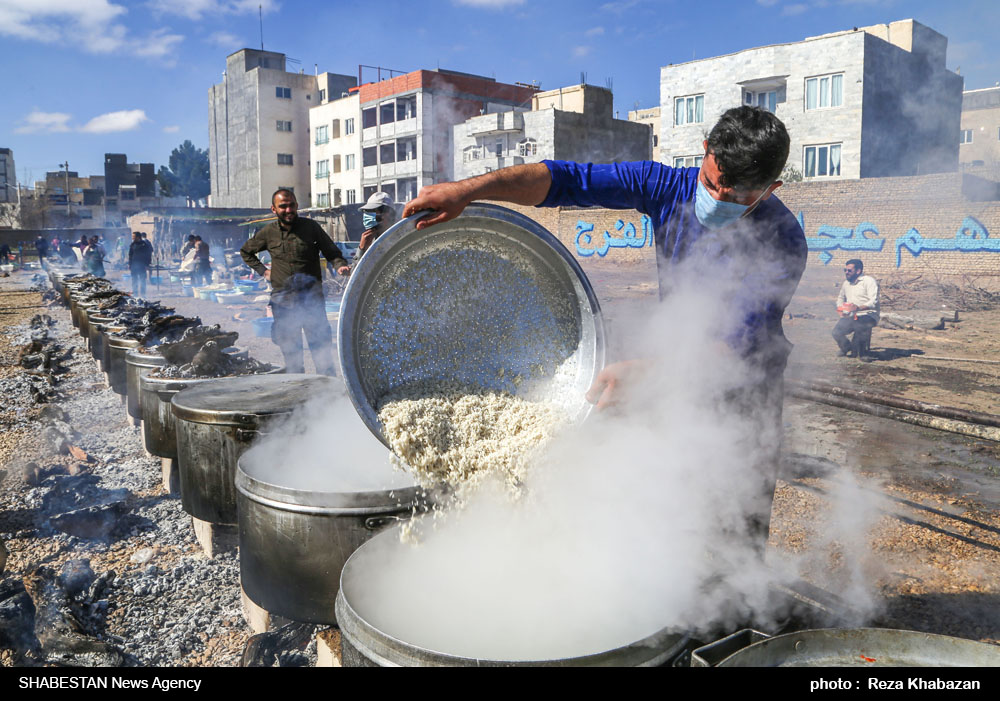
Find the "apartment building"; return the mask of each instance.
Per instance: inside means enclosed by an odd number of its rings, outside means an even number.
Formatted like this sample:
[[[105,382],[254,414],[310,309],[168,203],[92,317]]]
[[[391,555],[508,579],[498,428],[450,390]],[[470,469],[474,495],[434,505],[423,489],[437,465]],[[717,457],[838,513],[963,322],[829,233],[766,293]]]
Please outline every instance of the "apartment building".
[[[359,86],[361,142],[361,201],[377,191],[385,191],[398,202],[409,200],[425,185],[454,179],[452,129],[472,116],[526,107],[537,90],[531,86],[499,83],[490,78],[440,69],[436,70],[419,70],[379,82]]]
[[[800,42],[767,46],[661,68],[661,161],[676,166],[700,165],[706,134],[725,110],[741,104],[757,105],[775,113],[785,124],[792,138],[788,166],[809,180],[915,175],[956,170],[958,163],[958,146],[963,78],[945,68],[947,37],[910,19],[807,38]]]
[[[309,110],[309,125],[312,138],[310,156],[313,172],[312,207],[327,207],[358,203],[361,198],[361,141],[359,125],[361,116],[359,91],[355,90],[343,96],[325,101]]]
[[[652,132],[650,136],[651,140],[651,159],[654,161],[660,161],[660,154],[659,141],[661,130],[661,107],[656,107],[640,110],[629,111],[627,116],[629,121],[650,125]]]
[[[228,56],[222,82],[209,88],[209,150],[211,189],[211,205],[217,207],[269,207],[272,192],[283,187],[293,190],[301,203],[311,202],[313,180],[310,163],[309,109],[332,96],[339,96],[357,83],[353,76],[325,73],[317,75],[288,72],[285,53],[243,49]]]
[[[1000,87],[987,88],[967,91],[963,92],[959,144],[959,160],[962,167],[1000,166]]]
[[[13,153],[12,149],[6,148],[0,148],[0,203],[14,203],[18,201],[17,182]]]
[[[454,128],[455,149],[454,164],[456,178],[470,177],[511,165],[555,159],[589,162],[606,162],[648,160],[651,154],[651,129],[648,125],[613,118],[613,95],[609,89],[581,84],[538,93],[532,97],[532,109],[527,111],[510,111],[473,117]]]

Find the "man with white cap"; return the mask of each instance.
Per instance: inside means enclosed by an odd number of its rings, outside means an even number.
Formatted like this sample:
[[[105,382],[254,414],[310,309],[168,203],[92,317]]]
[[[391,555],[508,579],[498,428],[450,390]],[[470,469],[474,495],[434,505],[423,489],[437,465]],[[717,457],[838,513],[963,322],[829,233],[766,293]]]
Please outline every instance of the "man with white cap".
[[[359,257],[371,246],[375,239],[379,236],[395,222],[396,216],[393,200],[387,193],[379,191],[371,195],[366,204],[361,207],[363,225],[365,230],[362,234],[358,250]]]

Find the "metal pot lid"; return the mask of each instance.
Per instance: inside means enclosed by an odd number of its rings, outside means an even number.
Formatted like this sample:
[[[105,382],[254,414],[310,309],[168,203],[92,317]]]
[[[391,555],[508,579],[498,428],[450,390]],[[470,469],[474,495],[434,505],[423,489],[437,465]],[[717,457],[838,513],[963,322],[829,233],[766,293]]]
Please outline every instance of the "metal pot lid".
[[[337,392],[341,386],[339,382],[327,376],[311,374],[257,374],[213,379],[180,392],[172,398],[174,418],[195,422],[234,425],[255,425],[258,417],[289,413],[310,399],[320,394]]]
[[[113,335],[109,335],[107,340],[111,347],[125,349],[138,347],[142,343],[136,339],[125,338]]]
[[[167,364],[167,360],[163,355],[156,351],[151,351],[144,347],[140,346],[131,350],[126,353],[126,364],[144,367],[160,367]]]
[[[219,379],[220,378],[171,378],[155,377],[148,374],[142,374],[139,381],[140,391],[150,391],[160,393],[174,394],[178,392],[194,385]]]
[[[1000,667],[1000,646],[947,636],[904,630],[862,628],[858,629],[824,629],[808,630],[772,637],[750,645],[729,656],[719,663],[720,667],[796,666],[823,667],[845,666],[850,667],[896,667],[915,666],[940,667]]]
[[[338,327],[338,348],[349,395],[368,428],[387,446],[377,415],[379,399],[392,391],[420,381],[449,380],[472,386],[555,403],[575,421],[582,421],[592,409],[584,395],[604,363],[604,328],[598,300],[583,270],[557,238],[531,219],[511,210],[490,204],[474,204],[454,220],[417,231],[415,225],[421,214],[402,220],[379,237],[353,269],[342,302]]]

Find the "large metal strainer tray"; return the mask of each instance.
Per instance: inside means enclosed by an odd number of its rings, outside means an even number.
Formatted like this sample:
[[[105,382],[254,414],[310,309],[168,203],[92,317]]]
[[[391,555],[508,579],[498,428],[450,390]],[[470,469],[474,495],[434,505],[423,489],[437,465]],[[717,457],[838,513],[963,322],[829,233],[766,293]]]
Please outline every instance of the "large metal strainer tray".
[[[508,392],[522,398],[555,404],[577,422],[585,419],[591,408],[584,395],[604,363],[604,329],[598,301],[582,269],[558,239],[531,219],[497,205],[477,204],[467,207],[461,217],[418,231],[415,226],[422,213],[399,222],[380,236],[353,269],[342,303],[338,327],[339,354],[348,392],[365,425],[387,446],[377,414],[381,399],[391,392],[421,382],[453,381],[476,388]]]

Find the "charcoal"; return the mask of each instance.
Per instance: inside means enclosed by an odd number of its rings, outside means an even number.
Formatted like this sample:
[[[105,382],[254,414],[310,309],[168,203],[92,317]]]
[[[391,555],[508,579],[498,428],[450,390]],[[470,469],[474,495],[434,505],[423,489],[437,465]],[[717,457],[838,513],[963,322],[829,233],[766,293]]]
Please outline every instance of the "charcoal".
[[[250,638],[245,647],[241,667],[272,667],[279,658],[289,652],[305,648],[313,638],[316,627],[314,624],[300,623],[288,623],[277,630],[254,635]]]
[[[58,576],[59,585],[71,596],[75,596],[88,589],[95,580],[95,576],[88,559],[74,559],[64,563]]]
[[[50,522],[53,527],[67,534],[89,539],[105,538],[109,535],[118,521],[128,510],[127,503],[123,500],[97,506],[92,506],[63,513],[51,517]]]
[[[183,365],[191,362],[204,345],[210,341],[216,343],[221,349],[234,344],[240,335],[235,332],[225,332],[217,325],[210,327],[198,325],[190,327],[185,330],[179,340],[171,343],[163,343],[158,347],[161,353],[170,365]]]

